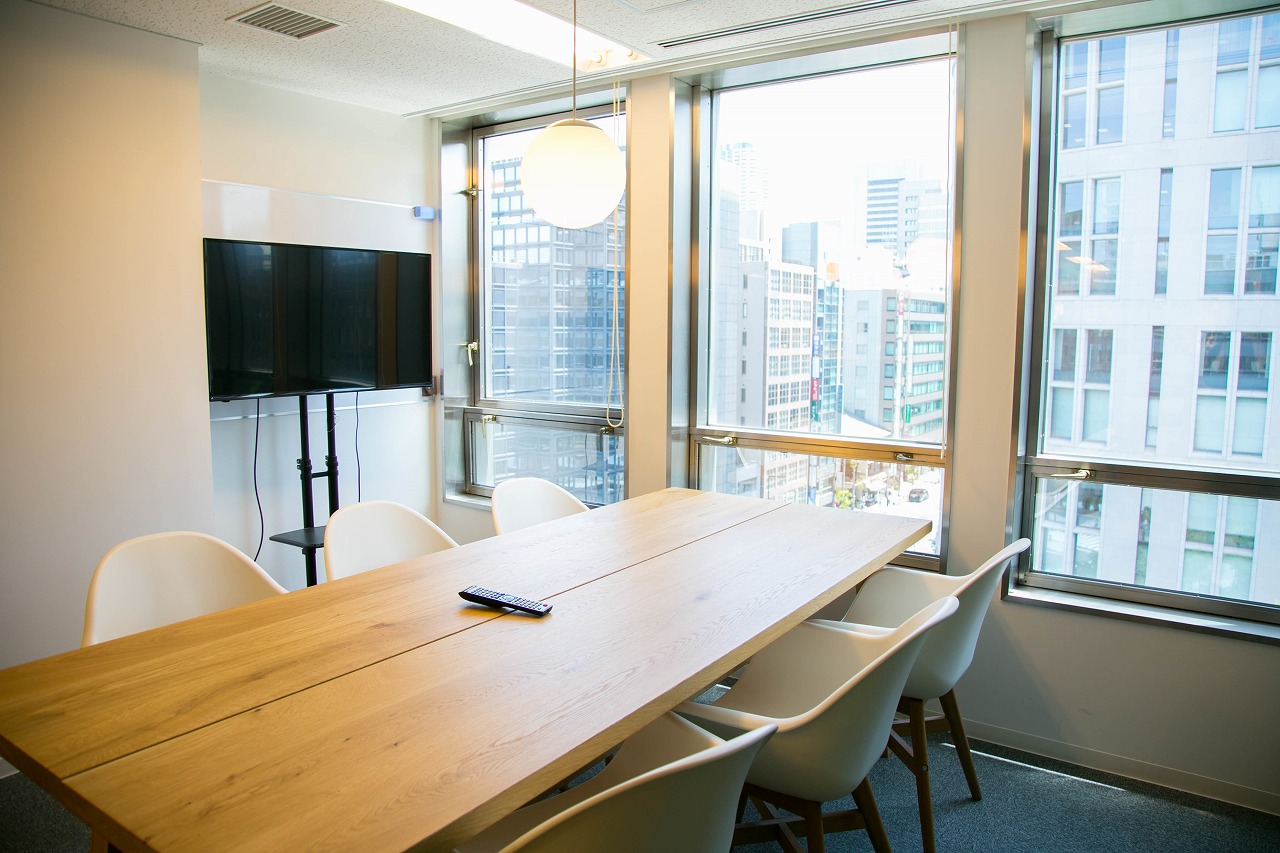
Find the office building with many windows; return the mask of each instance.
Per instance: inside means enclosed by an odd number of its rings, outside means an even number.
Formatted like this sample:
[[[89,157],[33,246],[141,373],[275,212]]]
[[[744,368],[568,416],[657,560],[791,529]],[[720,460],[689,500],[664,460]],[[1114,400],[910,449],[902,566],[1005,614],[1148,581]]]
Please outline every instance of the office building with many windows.
[[[1276,552],[1280,501],[1246,494],[1212,493],[1160,487],[1168,470],[1249,474],[1280,469],[1280,419],[1275,418],[1271,381],[1280,314],[1277,292],[1277,241],[1280,236],[1280,123],[1275,80],[1280,70],[1280,14],[1067,42],[1061,47],[1058,98],[1060,124],[1054,174],[1053,263],[1047,274],[1046,366],[1041,401],[1040,454],[1136,468],[1129,483],[1042,479],[1035,506],[1036,572],[1268,604],[1280,604],[1280,566],[1264,555]]]

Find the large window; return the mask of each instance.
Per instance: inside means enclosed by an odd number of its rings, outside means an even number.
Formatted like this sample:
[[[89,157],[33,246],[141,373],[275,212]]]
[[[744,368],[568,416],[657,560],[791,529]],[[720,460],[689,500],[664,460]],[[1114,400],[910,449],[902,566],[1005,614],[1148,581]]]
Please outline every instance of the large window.
[[[1280,546],[1280,422],[1274,404],[1280,301],[1276,292],[1277,241],[1280,236],[1280,132],[1274,109],[1280,15],[1272,14],[1046,42],[1042,131],[1046,142],[1040,222],[1049,238],[1041,254],[1032,345],[1042,366],[1033,389],[1023,525],[1035,543],[1018,577],[1021,584],[1261,621],[1280,622],[1280,563],[1262,558]],[[1076,133],[1073,117],[1086,108],[1088,133]]]
[[[556,482],[592,505],[622,499],[625,441],[621,426],[624,397],[625,281],[625,196],[615,215],[584,229],[563,229],[541,220],[525,201],[521,188],[521,160],[529,143],[554,118],[478,130],[473,136],[473,157],[479,177],[476,238],[478,282],[474,292],[475,340],[468,351],[473,368],[472,403],[463,414],[467,490],[487,495],[498,482],[517,476],[536,476]],[[624,116],[607,115],[591,119],[620,144],[625,137]]]
[[[917,548],[928,557],[939,554],[947,416],[954,134],[954,59],[949,53],[865,69],[719,90],[710,97],[712,130],[710,215],[712,237],[701,314],[700,414],[695,436],[697,483],[701,488],[836,507],[931,518],[936,528]]]

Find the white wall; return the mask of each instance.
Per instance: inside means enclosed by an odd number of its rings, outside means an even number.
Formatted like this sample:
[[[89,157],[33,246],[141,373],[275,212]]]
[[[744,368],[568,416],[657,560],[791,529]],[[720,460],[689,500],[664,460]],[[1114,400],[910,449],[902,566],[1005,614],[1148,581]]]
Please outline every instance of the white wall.
[[[670,433],[671,334],[673,289],[671,205],[673,172],[672,144],[675,117],[673,80],[664,74],[631,81],[628,93],[628,247],[626,309],[627,327],[626,492],[629,498],[667,487],[674,466],[684,467],[684,459],[672,459]]]
[[[989,613],[971,669],[956,690],[971,735],[1280,814],[1280,732],[1274,724],[1280,701],[1280,651],[1273,646],[998,600]],[[965,38],[963,262],[958,338],[957,424],[953,450],[949,571],[967,571],[1005,543],[1006,508],[1012,499],[1017,315],[1023,257],[1024,142],[1032,119],[1026,113],[1026,21],[1016,16],[968,23]]]
[[[4,485],[0,499],[0,667],[78,647],[88,584],[97,561],[111,545],[125,538],[165,529],[214,530],[205,369],[200,233],[199,113],[196,46],[17,0],[0,0],[0,289],[0,480]]]
[[[204,236],[437,253],[438,221],[415,220],[410,213],[414,205],[438,206],[438,122],[423,118],[412,119],[207,74],[200,79]],[[269,535],[302,528],[298,404],[295,398],[262,401],[260,419],[252,402],[211,403],[216,534],[253,556],[264,539],[258,562],[289,589],[305,585],[304,560],[298,548],[269,541]],[[431,461],[437,405],[414,390],[360,393],[357,456],[355,394],[336,395],[340,505],[362,499],[396,499],[436,519],[439,481]],[[309,398],[310,456],[315,472],[325,470],[326,436],[323,395]],[[323,525],[328,509],[326,481],[313,482],[315,522]],[[265,522],[260,525],[254,490],[254,426],[259,424],[257,478]],[[319,578],[323,576],[323,551],[316,553]]]

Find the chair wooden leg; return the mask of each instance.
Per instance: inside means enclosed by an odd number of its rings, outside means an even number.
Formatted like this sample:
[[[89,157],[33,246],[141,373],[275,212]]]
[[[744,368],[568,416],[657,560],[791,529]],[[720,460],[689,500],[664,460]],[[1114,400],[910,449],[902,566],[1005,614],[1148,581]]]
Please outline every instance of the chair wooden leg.
[[[944,714],[952,734],[954,745],[969,787],[973,801],[981,800],[982,796],[967,737],[953,689],[939,699]]]
[[[864,779],[852,793],[853,799],[863,819],[870,842],[875,853],[892,853],[892,849],[875,799],[869,779]]]
[[[789,824],[806,820],[803,816],[797,817],[787,817],[775,810],[770,803],[755,794],[750,794],[750,800],[761,820],[748,823],[738,822],[734,830],[733,846],[775,842],[784,853],[805,853]],[[788,799],[787,810],[799,816],[804,812],[803,801]],[[774,796],[777,792],[770,792],[769,796]]]
[[[869,780],[864,779],[852,793],[856,808],[825,812],[821,803],[762,788],[749,783],[743,787],[761,820],[743,822],[740,813],[733,837],[733,846],[775,842],[786,853],[824,853],[826,833],[865,830],[875,853],[893,853]],[[806,846],[802,847],[798,835],[801,822]]]
[[[821,803],[814,802],[809,804],[807,808],[802,815],[805,819],[807,848],[808,853],[825,853],[825,836],[823,822],[823,812]]]
[[[90,836],[90,853],[121,853],[120,849],[107,841],[106,837],[93,830]]]
[[[935,846],[931,793],[928,760],[927,733],[928,729],[923,700],[904,697],[899,702],[898,711],[907,715],[907,720],[895,722],[889,741],[890,750],[899,758],[915,778],[921,827],[922,844],[924,853],[935,853]],[[905,730],[906,737],[902,737],[901,730]]]
[[[936,848],[928,758],[928,743],[925,722],[924,701],[916,699],[907,700],[914,765],[912,769],[916,782],[921,831],[922,845],[924,853],[935,853]]]

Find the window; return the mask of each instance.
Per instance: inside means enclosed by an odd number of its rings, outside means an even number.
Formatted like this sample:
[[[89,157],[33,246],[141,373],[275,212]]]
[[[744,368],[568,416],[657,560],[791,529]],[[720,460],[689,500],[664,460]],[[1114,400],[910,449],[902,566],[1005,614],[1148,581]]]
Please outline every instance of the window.
[[[1124,83],[1127,45],[1124,37],[1100,39],[1097,43],[1098,64],[1096,98],[1096,143],[1100,145],[1123,142],[1125,88]]]
[[[1086,182],[1082,180],[1063,181],[1059,186],[1055,223],[1056,235],[1053,276],[1058,296],[1081,294],[1111,296],[1116,294],[1116,271],[1119,258],[1119,231],[1121,212],[1121,179],[1116,176],[1087,181],[1088,195],[1086,199]],[[1091,216],[1086,220],[1086,203],[1092,208]],[[1087,254],[1081,250],[1087,246]]]
[[[1118,235],[1120,216],[1120,181],[1117,177],[1094,180],[1092,237],[1090,253],[1091,257],[1089,281],[1089,294],[1115,295],[1116,267],[1118,253]]]
[[[553,118],[480,129],[473,133],[473,148],[481,185],[478,200],[478,285],[473,308],[478,338],[474,354],[470,404],[462,414],[466,491],[486,496],[504,478],[535,476],[554,481],[592,505],[622,499],[625,437],[617,427],[624,396],[625,196],[615,215],[584,229],[563,229],[542,221],[526,204],[520,188],[520,163],[526,146]],[[625,138],[624,116],[587,116],[617,141]]]
[[[694,475],[700,488],[881,512],[903,511],[913,490],[929,499],[910,503],[913,514],[932,516],[940,532],[946,426],[947,316],[951,295],[952,165],[954,154],[954,59],[947,50],[908,61],[791,80],[776,80],[714,91],[711,98],[712,141],[705,155],[711,166],[711,255],[707,260],[705,311],[698,324],[708,352],[701,375]],[[751,340],[764,343],[744,353],[758,375],[775,362],[787,365],[793,392],[777,398],[755,393],[736,403],[721,391],[728,379],[721,366],[728,343],[739,339],[741,323],[754,323]],[[748,321],[724,309],[742,277],[768,282],[776,275],[799,285],[775,312],[768,292],[745,292],[753,306]],[[937,558],[937,535],[918,545],[920,559]],[[761,254],[744,253],[741,245],[765,246]],[[924,41],[949,47],[950,35]],[[874,115],[893,115],[892,121],[866,122]]]
[[[1272,336],[1270,332],[1246,332],[1235,335],[1226,331],[1208,331],[1202,336],[1193,443],[1194,450],[1214,454],[1237,454],[1259,456],[1263,453]]]
[[[1177,89],[1177,73],[1179,42],[1179,30],[1166,30],[1165,55],[1165,81],[1163,93],[1163,111],[1162,136],[1166,138],[1175,136]]]
[[[1056,244],[1056,286],[1059,294],[1076,294],[1080,292],[1081,269],[1081,238],[1083,234],[1083,181],[1069,181],[1060,186],[1057,222],[1058,240]]]
[[[1210,174],[1204,289],[1204,293],[1232,295],[1236,293],[1276,295],[1277,256],[1280,245],[1280,166],[1262,166],[1213,169]],[[1242,209],[1242,203],[1247,197],[1249,205]],[[1241,227],[1242,214],[1246,223]]]
[[[1046,42],[1057,71],[1046,75],[1041,135],[1050,154],[1038,213],[1052,239],[1038,263],[1031,362],[1043,366],[1033,383],[1024,468],[1023,531],[1034,540],[1029,560],[1019,567],[1017,584],[1280,624],[1280,564],[1259,558],[1270,531],[1280,526],[1280,420],[1272,410],[1280,304],[1275,285],[1280,224],[1280,128],[1269,125],[1272,93],[1262,91],[1280,58],[1280,15],[1267,15]],[[1081,141],[1059,118],[1078,108],[1068,101],[1083,92],[1123,85],[1132,104],[1164,103],[1164,110],[1132,115],[1121,139],[1102,134],[1106,113],[1096,97],[1096,130]],[[1177,101],[1207,120],[1175,122]],[[1106,157],[1088,149],[1106,144]]]
[[[1167,294],[1170,223],[1171,219],[1172,203],[1173,169],[1169,168],[1160,169],[1156,246],[1156,264],[1154,290],[1155,295],[1159,296]]]
[[[1149,381],[1148,386],[1147,427],[1145,444],[1146,448],[1157,448],[1160,391],[1163,366],[1163,352],[1164,330],[1163,326],[1153,326],[1152,331]]]

